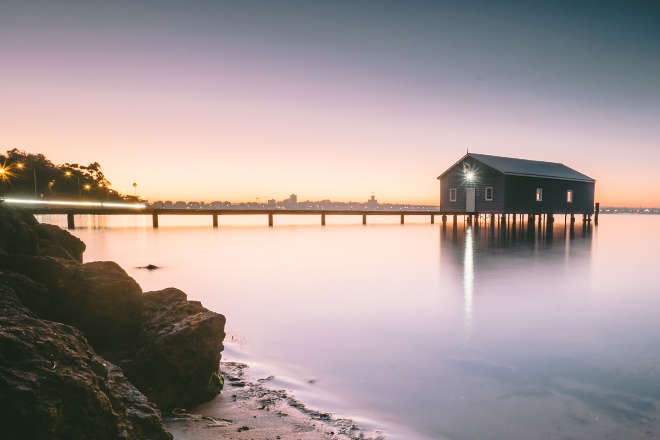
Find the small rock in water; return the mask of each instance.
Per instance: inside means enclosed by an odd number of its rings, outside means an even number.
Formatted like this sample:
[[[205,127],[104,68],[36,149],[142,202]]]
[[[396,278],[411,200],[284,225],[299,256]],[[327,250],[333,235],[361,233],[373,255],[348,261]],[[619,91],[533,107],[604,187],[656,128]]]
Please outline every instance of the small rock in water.
[[[137,268],[146,269],[150,271],[155,270],[161,268],[157,266],[152,264],[147,264],[149,265],[139,267]]]

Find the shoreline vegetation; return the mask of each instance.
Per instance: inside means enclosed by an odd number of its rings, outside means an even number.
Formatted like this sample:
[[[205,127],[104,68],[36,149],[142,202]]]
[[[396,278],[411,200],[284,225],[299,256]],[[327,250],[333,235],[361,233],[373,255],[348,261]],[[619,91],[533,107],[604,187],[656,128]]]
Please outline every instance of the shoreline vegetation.
[[[0,155],[0,196],[6,196],[53,200],[64,199],[88,200],[127,201],[137,200],[137,197],[122,194],[111,188],[111,183],[101,170],[101,165],[97,162],[93,162],[88,165],[83,165],[75,163],[54,164],[42,154],[33,154],[13,148]]]
[[[270,389],[267,383],[272,377],[251,382],[244,376],[248,365],[228,362],[219,363],[223,348],[225,316],[206,309],[197,301],[188,301],[185,293],[175,288],[146,293],[117,263],[106,261],[82,263],[85,243],[57,226],[38,223],[32,215],[0,205],[0,408],[0,421],[5,439],[115,439],[156,440],[259,439],[346,440],[367,438],[352,421],[310,409],[283,390]],[[375,439],[385,438],[377,432]]]

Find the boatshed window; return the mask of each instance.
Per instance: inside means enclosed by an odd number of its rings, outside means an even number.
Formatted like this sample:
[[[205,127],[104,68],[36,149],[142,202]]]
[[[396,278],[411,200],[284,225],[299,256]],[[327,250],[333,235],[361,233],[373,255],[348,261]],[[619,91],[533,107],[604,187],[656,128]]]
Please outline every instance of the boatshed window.
[[[485,188],[485,200],[488,201],[492,201],[493,199],[493,187],[489,187],[491,186]]]
[[[457,199],[456,192],[456,188],[452,188],[449,190],[449,194],[450,202],[456,202],[456,197]]]
[[[573,190],[567,190],[566,197],[567,204],[568,203],[573,203]]]
[[[541,188],[537,188],[536,191],[536,200],[537,202],[541,202],[543,199],[543,189]]]

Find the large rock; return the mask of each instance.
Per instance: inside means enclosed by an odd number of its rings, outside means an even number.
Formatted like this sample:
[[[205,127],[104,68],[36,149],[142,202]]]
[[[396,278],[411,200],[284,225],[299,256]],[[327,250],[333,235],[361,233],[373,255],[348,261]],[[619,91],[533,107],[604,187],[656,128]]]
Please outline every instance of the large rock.
[[[26,304],[41,317],[72,325],[82,330],[95,348],[101,351],[132,350],[140,329],[142,314],[142,292],[140,287],[120,266],[113,262],[93,262],[80,265],[66,260],[49,257],[16,255],[0,256],[0,269],[17,272],[46,287],[48,292],[40,297],[26,298],[19,289],[19,294]]]
[[[82,241],[65,230],[57,226],[46,224],[37,224],[32,227],[37,234],[38,238],[38,245],[37,254],[41,255],[67,259],[80,263],[82,263],[82,259],[83,253],[86,247]]]
[[[223,348],[225,316],[206,310],[198,301],[188,301],[185,293],[175,288],[169,288],[159,291],[143,293],[143,327],[139,343],[140,347],[130,360],[124,364],[126,374],[133,383],[162,408],[189,407],[212,398],[222,390],[222,379],[219,373],[220,352]]]
[[[56,226],[41,225],[31,216],[0,206],[0,285],[4,283],[36,316],[29,314],[29,319],[40,322],[44,333],[47,341],[51,331],[58,344],[89,348],[86,341],[74,341],[82,335],[69,327],[43,321],[39,318],[75,326],[85,335],[95,350],[126,369],[126,374],[132,382],[163,408],[189,407],[212,398],[222,389],[222,379],[219,373],[219,362],[224,336],[225,316],[207,310],[198,302],[188,301],[184,293],[174,288],[143,294],[138,284],[113,262],[97,262],[81,264],[85,244]],[[10,329],[0,327],[6,340],[0,346],[0,368],[13,364],[13,353],[29,359],[30,343],[48,345],[37,337],[37,332],[22,333],[17,323],[13,332],[28,339],[11,340]],[[90,357],[86,365],[107,379],[103,383],[119,387],[129,386],[118,368]],[[27,362],[23,378],[47,386],[53,378],[37,364]],[[69,395],[81,394],[83,402],[94,398],[85,395],[89,390],[86,375],[81,376],[81,384],[74,384],[76,375],[66,376]],[[55,392],[44,395],[45,401],[38,407],[43,414],[60,411],[62,407]],[[8,394],[21,399],[22,382],[11,378],[2,383]],[[90,403],[90,417],[81,416],[79,433],[85,432],[83,427],[98,416],[94,403]],[[30,433],[46,436],[45,432],[25,425],[26,438],[32,438]],[[77,430],[69,425],[52,429]],[[133,408],[140,407],[134,401],[124,405]],[[143,421],[139,411],[135,415],[138,421]],[[121,396],[131,396],[132,392],[122,392]],[[139,393],[133,397],[139,401],[142,397]],[[58,420],[68,419],[60,414]],[[109,422],[104,426],[115,426]]]
[[[127,381],[120,369],[97,355],[79,331],[67,325],[42,320],[33,315],[18,299],[12,289],[3,284],[0,278],[0,409],[0,431],[3,439],[99,439],[169,440],[171,436],[163,427],[159,410]]]
[[[2,253],[13,254],[21,254],[32,255],[36,253],[38,248],[38,235],[34,229],[34,225],[37,224],[36,220],[32,215],[28,215],[3,206],[0,209],[0,250],[5,251]]]
[[[38,223],[32,215],[3,206],[0,210],[0,247],[6,254],[27,255],[38,255],[55,257],[82,263],[82,256],[86,245],[80,240],[58,226]]]

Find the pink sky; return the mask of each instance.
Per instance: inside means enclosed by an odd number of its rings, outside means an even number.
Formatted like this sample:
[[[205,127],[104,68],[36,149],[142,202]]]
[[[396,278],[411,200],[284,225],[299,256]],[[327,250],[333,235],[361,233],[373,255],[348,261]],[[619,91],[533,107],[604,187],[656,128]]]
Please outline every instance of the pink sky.
[[[28,11],[18,15],[0,31],[0,58],[3,68],[0,90],[0,147],[43,153],[55,162],[99,163],[117,191],[132,193],[131,181],[138,182],[138,192],[151,200],[249,200],[281,199],[294,192],[302,199],[366,200],[373,191],[380,201],[436,204],[439,198],[436,176],[462,156],[468,146],[474,152],[562,162],[596,179],[596,200],[605,205],[660,206],[660,124],[660,102],[653,78],[657,64],[643,58],[642,47],[630,67],[619,71],[618,64],[597,57],[586,63],[575,49],[594,42],[575,35],[562,44],[531,38],[550,54],[564,57],[535,58],[535,47],[519,48],[507,37],[489,47],[488,33],[475,31],[474,41],[464,41],[458,29],[456,43],[438,48],[430,36],[418,39],[393,33],[398,27],[414,29],[413,17],[386,20],[392,32],[376,33],[385,18],[369,16],[357,25],[345,17],[313,32],[304,25],[320,19],[313,11],[302,17],[259,22],[252,13],[235,18],[240,25],[220,27],[224,14],[211,19],[183,11],[171,16],[163,13],[143,23],[136,12],[122,22],[122,12],[102,14],[87,10],[86,20],[76,22],[54,13],[40,16]],[[19,32],[32,24],[32,33]]]

